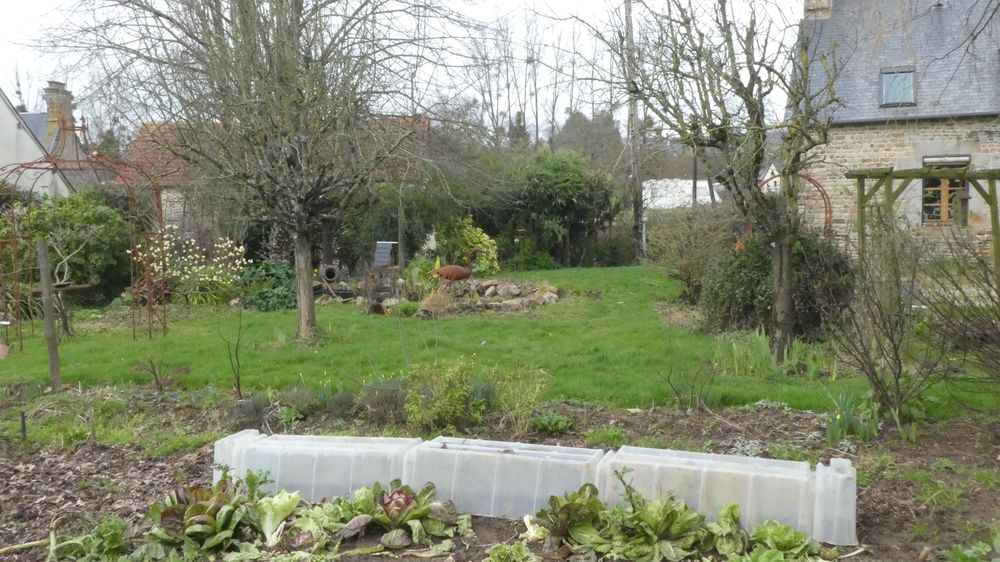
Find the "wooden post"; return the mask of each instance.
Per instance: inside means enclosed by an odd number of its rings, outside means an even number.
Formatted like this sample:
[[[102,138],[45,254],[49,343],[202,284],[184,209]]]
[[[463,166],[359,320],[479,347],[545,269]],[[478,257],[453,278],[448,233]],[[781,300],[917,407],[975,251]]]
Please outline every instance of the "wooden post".
[[[42,303],[48,354],[50,378],[50,385],[53,391],[58,391],[61,386],[61,380],[58,349],[58,342],[55,324],[55,315],[53,301],[53,290],[49,264],[47,241],[46,237],[38,237],[37,242],[37,252],[42,298]]]
[[[884,183],[884,190],[883,211],[885,216],[884,221],[893,221],[894,217],[893,208],[893,180],[892,176],[886,176]]]
[[[993,256],[994,261],[995,275],[1000,275],[1000,216],[998,216],[998,210],[1000,210],[1000,204],[998,204],[997,183],[997,179],[992,178],[988,180],[988,186],[990,198],[988,202],[990,206],[991,227]]]
[[[856,179],[857,189],[857,217],[858,239],[859,254],[863,255],[865,251],[865,233],[866,227],[865,204],[865,180],[862,176]]]

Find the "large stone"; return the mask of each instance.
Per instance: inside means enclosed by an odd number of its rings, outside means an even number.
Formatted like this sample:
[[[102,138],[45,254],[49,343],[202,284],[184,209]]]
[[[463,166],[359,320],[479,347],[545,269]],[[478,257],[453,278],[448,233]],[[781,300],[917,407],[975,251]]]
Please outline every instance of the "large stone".
[[[541,299],[543,304],[548,304],[556,302],[560,299],[557,294],[553,292],[546,292],[541,294]]]
[[[489,280],[483,281],[480,285],[482,288],[495,287],[499,285],[501,283],[497,280],[495,279],[491,279]]]
[[[500,309],[505,312],[517,312],[523,310],[526,306],[526,302],[520,299],[509,299],[501,302],[500,305]]]
[[[486,288],[484,292],[482,293],[484,297],[488,298],[496,295],[497,293],[497,288],[494,284],[494,286],[490,286]]]

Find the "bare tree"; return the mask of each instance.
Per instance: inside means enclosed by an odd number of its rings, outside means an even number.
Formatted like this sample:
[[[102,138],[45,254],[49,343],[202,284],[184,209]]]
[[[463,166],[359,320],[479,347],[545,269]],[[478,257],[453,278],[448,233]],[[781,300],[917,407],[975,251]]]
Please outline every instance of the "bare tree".
[[[434,62],[411,60],[427,53],[412,51],[414,22],[445,15],[435,4],[403,0],[82,0],[77,13],[93,15],[94,20],[56,34],[63,49],[88,53],[87,63],[103,69],[103,87],[118,93],[120,115],[133,121],[166,123],[164,139],[179,156],[246,186],[255,196],[255,208],[293,239],[296,272],[300,337],[310,336],[316,326],[312,284],[313,242],[322,225],[336,225],[365,198],[371,174],[408,133],[405,121],[387,117],[411,107],[399,100],[407,95],[405,81],[399,78],[411,65]]]
[[[737,207],[771,247],[775,299],[772,344],[779,357],[791,342],[795,314],[793,298],[791,253],[800,229],[794,176],[811,163],[810,149],[825,143],[831,112],[837,104],[833,86],[836,73],[831,53],[816,55],[807,37],[771,18],[777,7],[766,0],[751,0],[745,10],[736,8],[731,0],[665,0],[658,9],[645,2],[637,2],[637,59],[633,80],[622,81],[630,62],[622,21],[610,31],[590,27],[600,42],[614,54],[619,69],[608,78],[619,85],[619,90],[638,99],[664,128],[693,150],[710,176],[730,192]],[[778,194],[763,193],[758,187],[759,173],[764,166],[768,137],[775,134],[782,135],[780,157],[782,185]],[[768,102],[775,93],[782,93],[788,98],[783,117],[775,118]]]

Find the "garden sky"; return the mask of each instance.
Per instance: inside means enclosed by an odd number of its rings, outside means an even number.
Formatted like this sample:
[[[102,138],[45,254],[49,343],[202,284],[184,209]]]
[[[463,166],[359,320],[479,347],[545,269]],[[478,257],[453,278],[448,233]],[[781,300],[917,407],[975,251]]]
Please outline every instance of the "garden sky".
[[[64,67],[58,56],[44,53],[32,46],[44,38],[45,29],[62,25],[73,13],[71,8],[77,0],[0,0],[4,16],[0,21],[0,87],[13,102],[17,104],[16,85],[19,76],[23,100],[30,110],[44,111],[42,91],[47,80],[60,80],[68,83],[70,90],[84,92],[87,79],[86,74]],[[588,22],[598,23],[606,19],[609,10],[621,8],[622,0],[451,0],[457,5],[463,5],[462,11],[482,21],[507,17],[514,23],[522,22],[534,12],[550,19],[551,25],[571,25],[565,18],[577,17]],[[802,0],[762,0],[771,3],[785,21],[794,22],[801,18]],[[733,0],[738,3],[754,0]],[[650,4],[656,6],[656,0],[650,0]],[[81,105],[86,106],[86,100],[81,100]]]

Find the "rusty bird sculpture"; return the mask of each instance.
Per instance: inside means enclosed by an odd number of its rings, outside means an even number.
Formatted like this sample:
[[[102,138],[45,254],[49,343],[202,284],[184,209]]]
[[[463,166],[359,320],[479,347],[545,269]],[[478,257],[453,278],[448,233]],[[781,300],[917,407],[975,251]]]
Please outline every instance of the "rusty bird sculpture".
[[[451,282],[467,279],[471,276],[473,263],[477,254],[483,250],[480,248],[471,248],[466,255],[467,266],[462,266],[453,264],[445,265],[430,271],[429,273],[432,277],[442,279]]]

